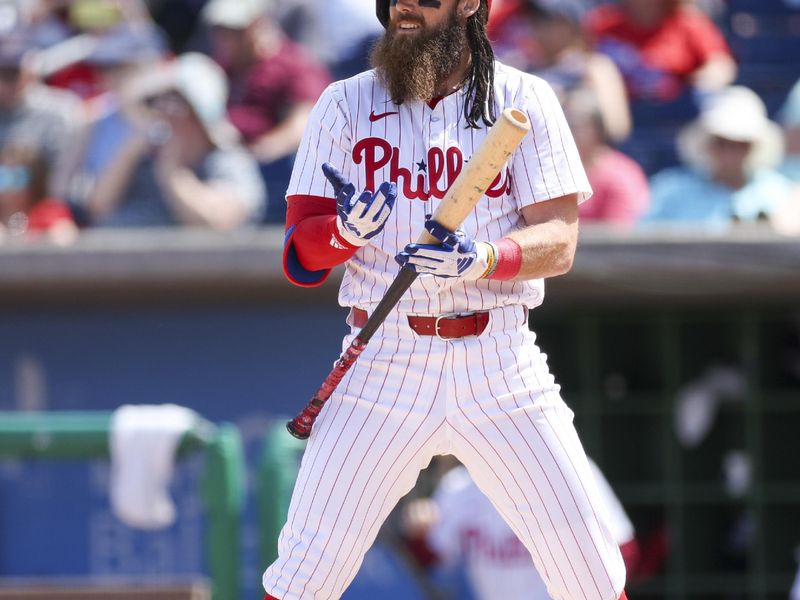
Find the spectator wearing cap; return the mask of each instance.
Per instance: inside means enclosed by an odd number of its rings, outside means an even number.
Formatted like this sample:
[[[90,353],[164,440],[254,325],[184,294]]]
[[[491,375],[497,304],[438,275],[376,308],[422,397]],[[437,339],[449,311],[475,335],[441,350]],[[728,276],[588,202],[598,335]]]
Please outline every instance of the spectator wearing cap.
[[[104,112],[109,109],[105,108],[110,102],[113,108],[118,107],[118,95],[125,82],[138,73],[166,57],[167,51],[165,36],[159,28],[149,23],[123,23],[107,31],[95,35],[92,41],[91,49],[84,61],[98,72],[98,96],[88,103],[89,110]]]
[[[24,19],[29,28],[32,40],[39,48],[48,48],[83,33],[106,31],[124,22],[148,22],[152,20],[146,4],[144,0],[22,0]]]
[[[605,223],[624,228],[633,227],[647,211],[649,204],[649,186],[647,177],[641,167],[632,159],[611,146],[597,98],[587,88],[571,94],[564,105],[565,114],[573,134],[593,192],[591,199],[579,205],[579,216],[582,222],[588,221]]]
[[[0,36],[0,147],[10,143],[28,147],[42,154],[48,166],[50,192],[57,197],[64,197],[69,169],[69,152],[74,147],[77,133],[83,118],[82,108],[79,99],[68,92],[50,89],[38,81],[30,68],[32,55],[36,52],[28,30],[17,28]]]
[[[141,124],[136,135],[132,136],[103,171],[89,197],[87,208],[92,224],[104,226],[161,226],[175,224],[227,230],[260,219],[264,211],[265,193],[255,160],[238,142],[238,135],[225,116],[227,89],[224,73],[212,60],[201,54],[187,53],[170,62],[163,63],[128,81],[123,95]]]
[[[51,0],[45,3],[39,2],[32,19],[31,34],[34,41],[42,50],[39,54],[39,73],[48,86],[69,90],[83,99],[93,97],[98,91],[101,77],[94,65],[83,60],[93,45],[93,38],[110,32],[121,26],[134,24],[151,25],[152,21],[142,0]]]
[[[526,0],[527,14],[531,22],[533,36],[539,47],[539,55],[535,62],[526,69],[548,81],[564,100],[568,94],[581,88],[589,89],[596,100],[603,122],[604,133],[610,140],[621,141],[629,135],[631,128],[631,115],[623,79],[614,62],[605,55],[590,49],[582,28],[582,21],[587,10],[585,0]]]
[[[771,219],[791,201],[791,182],[775,169],[782,156],[782,143],[780,127],[768,119],[764,104],[755,92],[742,86],[731,86],[705,99],[698,118],[680,131],[678,137],[678,154],[685,166],[663,170],[651,179],[652,208],[645,218],[646,222],[667,222],[723,228],[734,222],[753,222]]]
[[[619,0],[615,3],[602,5],[590,12],[586,20],[586,28],[598,51],[605,53],[615,62],[622,73],[630,96],[633,100],[670,101],[679,97],[688,86],[703,92],[718,90],[730,84],[736,78],[736,66],[722,34],[708,17],[686,0]]]
[[[228,109],[229,118],[241,133],[247,145],[261,163],[269,163],[294,153],[299,145],[311,109],[330,79],[326,69],[301,47],[288,39],[267,12],[268,3],[263,0],[210,0],[202,13],[206,24],[210,26],[213,56],[226,71],[230,86]]]

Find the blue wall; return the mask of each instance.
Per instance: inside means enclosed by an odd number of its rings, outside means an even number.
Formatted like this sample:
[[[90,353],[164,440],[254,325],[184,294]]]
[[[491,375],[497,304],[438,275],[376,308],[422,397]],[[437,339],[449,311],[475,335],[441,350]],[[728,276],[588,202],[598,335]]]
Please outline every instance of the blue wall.
[[[340,352],[345,312],[336,306],[299,305],[295,308],[271,305],[259,308],[125,310],[3,313],[0,319],[0,410],[40,408],[51,410],[113,409],[124,403],[175,403],[191,407],[210,420],[235,422],[243,433],[250,468],[256,464],[266,427],[273,418],[296,413],[316,390]],[[0,461],[0,577],[163,574],[195,574],[203,572],[203,514],[196,487],[202,466],[199,457],[180,461],[172,491],[180,514],[175,526],[158,533],[135,532],[118,522],[109,511],[107,494],[109,471],[107,461],[43,462]],[[242,574],[247,598],[259,597],[262,565],[258,565],[253,502],[249,497],[244,534],[245,567]],[[347,598],[373,598],[375,591],[368,581],[359,581]],[[371,564],[390,564],[383,553],[376,552]]]

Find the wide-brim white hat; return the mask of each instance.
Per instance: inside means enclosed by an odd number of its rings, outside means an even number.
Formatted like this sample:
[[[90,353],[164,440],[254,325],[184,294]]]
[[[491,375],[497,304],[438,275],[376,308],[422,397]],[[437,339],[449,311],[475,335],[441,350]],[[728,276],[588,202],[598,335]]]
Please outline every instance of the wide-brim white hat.
[[[202,17],[206,24],[233,29],[245,29],[271,9],[269,0],[209,0],[202,12]]]
[[[708,146],[710,138],[714,136],[734,141],[751,143],[752,147],[747,160],[747,169],[752,170],[776,166],[783,158],[784,150],[782,129],[768,118],[766,108],[763,102],[755,92],[743,86],[731,86],[709,96],[703,101],[699,116],[678,133],[676,141],[679,158],[686,165],[705,171],[709,169]]]
[[[144,99],[158,95],[168,91],[176,91],[187,101],[211,141],[218,147],[224,147],[236,142],[239,138],[237,131],[227,118],[228,83],[223,69],[207,56],[199,53],[190,52],[181,55],[172,61],[162,63],[135,77],[128,86],[134,98]]]

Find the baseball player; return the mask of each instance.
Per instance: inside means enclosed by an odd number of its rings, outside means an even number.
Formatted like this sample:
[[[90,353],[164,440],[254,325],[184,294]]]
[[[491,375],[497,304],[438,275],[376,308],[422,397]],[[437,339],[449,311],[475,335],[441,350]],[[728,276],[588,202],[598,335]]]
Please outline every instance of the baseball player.
[[[487,498],[477,487],[465,468],[459,465],[447,472],[437,486],[432,497],[414,500],[406,506],[404,522],[411,539],[423,544],[423,548],[434,556],[438,564],[447,569],[463,565],[469,584],[479,600],[545,600],[550,598],[541,577],[534,567],[530,554]],[[633,526],[623,507],[597,465],[590,458],[589,462],[600,497],[600,504],[607,512],[607,522],[627,564],[628,560],[635,561],[638,549]]]
[[[543,278],[563,274],[571,268],[577,237],[577,206],[592,193],[556,96],[544,81],[495,62],[485,31],[491,0],[376,0],[377,15],[386,30],[371,54],[374,69],[329,86],[314,107],[288,186],[284,268],[288,279],[301,286],[319,285],[337,264],[346,264],[339,302],[349,309],[347,347],[396,276],[399,264],[420,274],[326,403],[309,438],[285,524],[278,541],[279,557],[262,576],[268,600],[338,599],[357,572],[384,519],[435,454],[456,455],[526,547],[554,599],[624,599],[625,568],[618,547],[600,510],[596,485],[566,404],[528,325],[529,311],[543,302]],[[526,112],[532,128],[463,225],[463,231],[448,231],[429,218],[498,115],[507,106]],[[425,245],[410,243],[425,227],[440,243]]]

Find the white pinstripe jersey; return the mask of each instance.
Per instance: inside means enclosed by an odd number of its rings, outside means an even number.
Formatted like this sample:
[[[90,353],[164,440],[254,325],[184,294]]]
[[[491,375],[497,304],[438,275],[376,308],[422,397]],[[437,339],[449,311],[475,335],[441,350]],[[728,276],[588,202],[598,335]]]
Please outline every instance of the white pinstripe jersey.
[[[426,215],[434,212],[449,186],[487,134],[487,128],[467,129],[463,113],[464,89],[445,97],[433,106],[420,101],[395,105],[372,70],[328,86],[312,112],[296,161],[286,196],[334,196],[320,166],[324,161],[333,164],[359,189],[375,190],[384,180],[397,182],[398,198],[382,232],[348,261],[339,294],[340,305],[370,309],[380,301],[399,270],[393,257],[421,233]],[[510,106],[526,112],[533,128],[461,227],[473,239],[493,241],[524,225],[519,211],[527,205],[577,192],[582,202],[592,193],[563,112],[549,84],[543,80],[496,62],[495,67],[496,114]],[[466,282],[447,278],[419,277],[399,302],[398,311],[415,314],[439,314],[468,312],[508,305],[538,306],[544,298],[543,280],[513,281],[483,280]]]
[[[506,600],[523,598],[527,600],[549,599],[545,584],[532,562],[530,554],[489,500],[479,489],[465,467],[459,466],[447,473],[440,482],[433,497],[439,509],[440,518],[428,534],[428,542],[445,565],[465,563],[467,575],[476,597],[481,600]],[[598,466],[590,458],[589,465],[597,487],[598,509],[603,511],[614,543],[621,546],[635,539],[634,527],[618,498]]]

